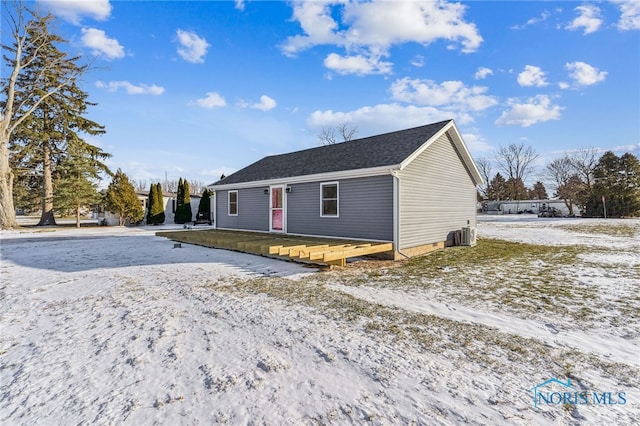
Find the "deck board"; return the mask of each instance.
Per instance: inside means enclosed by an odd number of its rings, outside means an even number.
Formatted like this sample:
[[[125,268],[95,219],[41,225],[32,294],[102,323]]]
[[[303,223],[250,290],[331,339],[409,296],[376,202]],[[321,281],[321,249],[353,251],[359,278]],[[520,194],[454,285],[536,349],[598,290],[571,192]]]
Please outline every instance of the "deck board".
[[[389,242],[378,242],[344,239],[294,236],[243,231],[203,230],[189,229],[191,230],[159,231],[155,235],[167,238],[174,241],[221,249],[226,249],[296,261],[307,262],[328,265],[337,265],[344,266],[348,258],[393,251],[393,244]]]

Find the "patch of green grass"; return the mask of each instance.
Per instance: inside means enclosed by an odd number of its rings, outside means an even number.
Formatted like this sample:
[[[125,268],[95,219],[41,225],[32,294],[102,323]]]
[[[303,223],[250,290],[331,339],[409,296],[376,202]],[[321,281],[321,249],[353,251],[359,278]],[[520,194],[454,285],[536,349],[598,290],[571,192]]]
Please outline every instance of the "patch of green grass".
[[[408,272],[418,271],[423,274],[427,273],[436,274],[445,269],[462,267],[466,269],[475,266],[496,266],[502,263],[513,261],[521,262],[534,260],[543,261],[551,261],[558,265],[574,263],[577,255],[580,251],[580,247],[557,247],[520,243],[494,239],[479,239],[477,245],[472,247],[452,247],[436,252],[431,255],[413,258],[408,261],[404,269]]]
[[[452,247],[421,257],[412,258],[398,267],[382,268],[374,271],[338,272],[331,277],[345,285],[354,286],[362,285],[436,291],[440,295],[465,303],[485,303],[498,304],[507,309],[535,313],[542,311],[555,312],[569,317],[584,319],[589,312],[576,308],[594,299],[596,295],[593,289],[583,286],[576,286],[574,280],[563,271],[563,267],[571,267],[578,262],[578,254],[587,249],[579,246],[558,247],[519,243],[490,239],[480,239],[475,247]]]

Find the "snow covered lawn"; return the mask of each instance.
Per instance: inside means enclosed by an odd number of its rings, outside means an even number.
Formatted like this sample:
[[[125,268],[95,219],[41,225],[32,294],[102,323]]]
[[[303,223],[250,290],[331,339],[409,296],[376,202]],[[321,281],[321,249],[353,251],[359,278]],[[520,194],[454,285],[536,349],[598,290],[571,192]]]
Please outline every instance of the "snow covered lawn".
[[[634,424],[640,416],[640,220],[539,219],[525,216],[481,217],[478,247],[456,248],[405,262],[362,261],[328,272],[262,257],[186,245],[173,249],[173,242],[153,235],[157,228],[93,228],[6,232],[1,233],[0,336],[0,424],[363,424]],[[533,387],[551,378],[570,380],[574,391],[611,392],[615,403],[624,391],[626,404],[533,404]]]

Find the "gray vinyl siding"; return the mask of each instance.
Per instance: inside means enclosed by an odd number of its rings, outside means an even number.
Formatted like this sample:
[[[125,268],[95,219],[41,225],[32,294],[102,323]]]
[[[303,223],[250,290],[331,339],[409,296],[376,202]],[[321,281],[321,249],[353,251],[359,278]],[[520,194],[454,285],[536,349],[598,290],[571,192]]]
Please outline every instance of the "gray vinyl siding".
[[[228,216],[228,191],[217,191],[215,196],[216,198],[216,214],[217,228],[226,229],[237,229],[259,231],[269,231],[269,195],[264,195],[264,187],[256,188],[238,189],[238,216]]]
[[[432,143],[420,156],[412,161],[401,173],[399,184],[399,248],[404,249],[449,240],[453,237],[451,232],[466,226],[468,220],[470,226],[476,226],[476,187],[456,149],[445,134]]]
[[[287,233],[299,234],[393,241],[393,178],[389,175],[339,180],[339,217],[320,217],[320,184],[324,182],[303,183],[289,185],[293,189],[287,195]]]

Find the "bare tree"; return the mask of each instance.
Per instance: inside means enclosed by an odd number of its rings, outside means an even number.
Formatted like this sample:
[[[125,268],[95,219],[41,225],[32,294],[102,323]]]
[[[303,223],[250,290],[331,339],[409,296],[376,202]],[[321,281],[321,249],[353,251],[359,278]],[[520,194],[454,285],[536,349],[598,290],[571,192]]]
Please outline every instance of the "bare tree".
[[[491,159],[484,157],[480,157],[475,162],[479,170],[484,181],[483,185],[479,187],[480,193],[485,200],[489,198],[490,187],[491,183],[492,168]]]
[[[563,157],[555,160],[548,164],[546,168],[547,174],[551,178],[556,195],[557,196],[562,199],[569,210],[569,214],[573,216],[573,202],[577,196],[578,186],[575,181],[577,177],[571,159],[566,155]]]
[[[150,188],[145,179],[135,179],[131,181],[134,187],[136,192],[140,192],[149,191]]]
[[[206,183],[202,181],[198,180],[189,180],[189,184],[190,190],[192,195],[201,195],[204,191],[206,188]]]
[[[551,180],[553,185],[553,189],[557,192],[559,188],[567,183],[572,175],[574,170],[572,163],[569,157],[566,156],[561,158],[554,160],[546,166],[547,174]]]
[[[347,122],[342,122],[344,123],[339,124],[334,127],[322,128],[321,133],[317,135],[319,140],[322,145],[330,145],[335,144],[339,142],[336,136],[336,132],[341,139],[342,137],[342,141],[349,141],[353,139],[358,130],[357,127]]]
[[[16,219],[13,198],[13,180],[14,176],[9,161],[9,143],[12,135],[18,126],[25,120],[46,100],[76,78],[77,74],[71,74],[57,86],[53,87],[42,93],[39,83],[46,77],[48,73],[59,65],[57,62],[48,63],[41,67],[39,74],[35,76],[31,89],[33,96],[23,96],[21,101],[16,103],[16,84],[21,73],[35,61],[40,58],[39,53],[41,48],[47,44],[47,37],[41,34],[37,37],[31,37],[38,32],[31,31],[34,25],[37,25],[37,13],[26,7],[23,3],[3,0],[2,9],[3,13],[2,18],[7,32],[11,34],[12,45],[2,45],[2,50],[7,52],[5,59],[8,65],[9,77],[2,80],[1,91],[6,98],[0,104],[1,109],[0,116],[0,228],[5,229],[10,229],[18,226]],[[26,52],[33,52],[29,56]],[[85,69],[79,68],[79,72]]]
[[[166,181],[162,182],[162,186],[163,192],[176,193],[177,193],[178,187],[178,181],[176,180],[164,180]]]
[[[592,188],[593,184],[593,173],[599,160],[599,150],[596,148],[584,148],[573,153],[568,157],[574,170],[585,184],[589,192]]]
[[[532,146],[526,146],[523,144],[511,144],[506,147],[501,146],[496,154],[496,161],[499,168],[507,177],[507,181],[511,181],[511,193],[515,200],[519,200],[527,194],[522,193],[519,182],[524,184],[528,177],[535,167],[535,162],[538,156]]]

